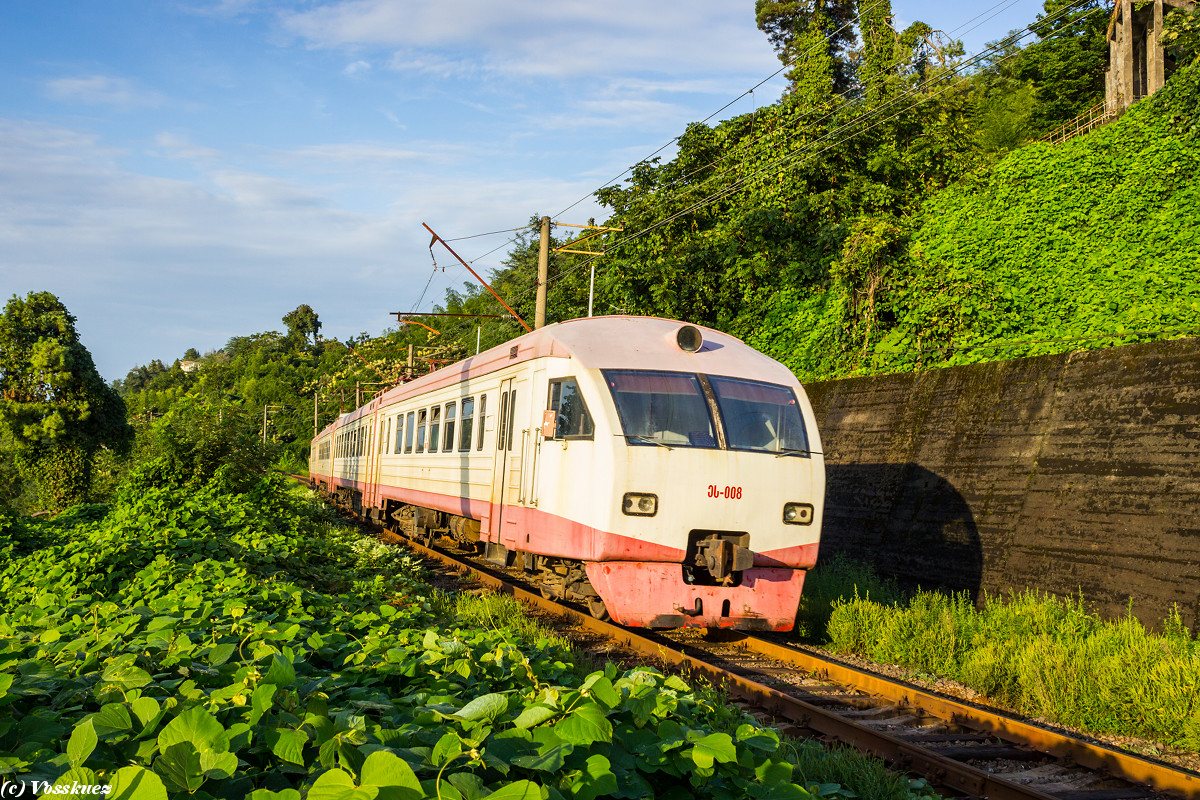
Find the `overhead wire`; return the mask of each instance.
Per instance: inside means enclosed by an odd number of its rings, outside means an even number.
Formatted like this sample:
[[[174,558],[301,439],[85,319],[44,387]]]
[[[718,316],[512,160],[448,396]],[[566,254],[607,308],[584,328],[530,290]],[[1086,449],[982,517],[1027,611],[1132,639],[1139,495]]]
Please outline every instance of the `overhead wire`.
[[[852,118],[799,151],[785,155],[768,163],[763,167],[705,198],[643,229],[622,236],[605,248],[608,252],[662,227],[711,203],[723,199],[739,189],[749,181],[777,166],[803,156],[814,157],[856,136],[913,108],[928,97],[922,93],[926,88],[936,83],[945,81],[949,75],[956,75],[971,67],[983,62],[986,56],[1019,40],[1033,31],[1033,24],[1042,25],[1066,14],[1090,0],[1077,0],[1057,12],[1012,33],[952,68],[949,73],[938,73],[912,87],[886,103]],[[914,95],[919,95],[918,102],[902,108],[891,115],[877,120],[867,127],[850,133],[815,152],[810,152],[815,146],[845,131],[853,125],[879,115]],[[1011,8],[1017,0],[1002,0],[951,31],[955,34],[977,20],[990,14],[987,18],[963,32],[968,32],[984,22]],[[556,275],[547,283],[554,283],[597,260],[600,256],[593,256],[577,263],[567,270]],[[536,288],[536,281],[522,292],[510,296],[513,302],[523,299]],[[727,108],[746,95],[753,92],[753,87],[707,117],[706,121]],[[790,65],[785,66],[757,84],[754,88],[760,87]],[[817,121],[822,121],[832,116],[838,109],[828,109],[826,114]],[[666,190],[681,180],[677,179],[672,184],[656,189],[653,194]],[[655,152],[653,156],[681,137],[676,137]],[[891,68],[900,65],[906,59],[899,59],[892,63]],[[1095,9],[1074,22],[1078,22],[1100,9]],[[716,161],[701,167],[697,171],[716,165]],[[775,132],[759,137],[758,141],[773,136]],[[587,196],[567,207],[564,212],[580,202]],[[627,173],[627,169],[613,180],[618,179]],[[877,80],[886,80],[886,76],[880,76]],[[481,258],[501,248],[497,247]],[[457,329],[452,328],[449,332],[458,333]],[[836,35],[840,28],[829,35]],[[1002,60],[1012,57],[1011,53]],[[516,241],[515,237],[509,242]]]
[[[838,111],[836,107],[813,108],[804,114],[801,119],[789,126],[782,126],[739,144],[719,159],[700,166],[662,186],[656,187],[651,196],[671,188],[701,172],[714,166],[721,160],[732,160],[741,152],[782,134],[787,134],[780,144],[786,144],[792,141],[800,123],[818,125],[833,116]],[[951,30],[949,34],[968,33],[980,25],[1017,4],[1021,0],[1001,0],[990,8],[963,24]],[[903,65],[908,59],[899,56],[886,67],[890,70]],[[990,17],[969,28],[965,27],[991,11],[996,11]],[[725,173],[715,173],[704,180],[706,182]],[[823,112],[820,116],[810,120],[806,116]],[[884,81],[887,76],[881,76],[877,81]],[[1007,42],[1008,36],[999,43]],[[866,85],[859,88],[864,90]]]
[[[658,155],[682,138],[681,134],[669,140],[649,155],[625,169],[616,176],[574,202],[554,216],[561,216],[571,209],[593,196],[601,189],[612,185],[634,169],[637,164],[644,163]],[[785,61],[781,67],[704,118],[699,124],[704,124],[729,108],[748,95],[752,97],[755,90],[761,87],[781,74],[799,61],[800,56],[789,62]],[[853,22],[847,22],[822,38],[822,42],[813,46],[802,54],[805,58],[814,53],[819,48],[827,45],[834,37],[853,26]],[[865,11],[872,10],[884,0],[876,0]]]
[[[785,61],[782,66],[765,78],[763,78],[754,85],[720,107],[700,121],[701,125],[730,108],[744,97],[748,96],[753,97],[756,89],[760,89],[783,72],[796,64],[801,56],[797,56],[797,58],[790,61]],[[558,217],[562,216],[584,200],[595,196],[595,193],[599,191],[606,186],[610,186],[634,169],[634,165],[626,168],[612,179],[607,181],[595,190],[586,194],[581,198],[572,203],[554,215]],[[816,44],[802,54],[799,54],[806,58],[820,48],[825,46],[843,31],[853,27],[853,23],[845,23],[823,37],[820,44]],[[504,247],[511,245],[517,241],[517,237],[513,236],[507,241],[472,259],[469,262],[473,264]],[[654,151],[650,155],[635,163],[643,163],[648,161],[668,148],[682,137],[682,133],[680,136],[674,137]],[[458,239],[473,239],[477,236],[492,235],[490,234],[477,234],[474,236],[463,236],[456,239],[445,240],[448,241],[458,241]],[[883,0],[875,0],[865,11],[874,10],[875,6],[880,5]],[[525,230],[533,226],[527,224],[526,227],[511,229],[515,231]],[[506,233],[506,231],[494,231],[494,233]],[[1001,4],[996,5],[1002,5],[1005,0],[1001,0]],[[1007,1],[1014,2],[1019,0],[1009,0]],[[422,293],[422,301],[425,293]]]
[[[899,109],[889,116],[877,119],[865,128],[852,132],[814,152],[804,150],[784,156],[769,163],[764,167],[677,213],[622,238],[605,249],[610,252],[620,246],[689,214],[710,203],[728,196],[750,180],[785,162],[804,156],[813,158],[897,116],[927,100],[929,96],[921,94],[915,103]],[[946,81],[948,73],[940,73],[918,84],[891,101],[856,117],[812,143],[811,147],[843,131],[855,123],[867,120],[919,93],[932,84]],[[949,74],[958,74],[984,59],[987,55],[1000,49],[1032,32],[1032,25],[1013,33],[953,68]],[[574,265],[569,269],[556,275],[550,282],[556,282],[597,260],[600,256],[593,256]],[[1051,15],[1035,24],[1043,24],[1065,14],[1089,1],[1077,0],[1061,10],[1058,15]],[[512,296],[514,303],[530,293],[531,288],[522,293]],[[1094,9],[1074,21],[1079,23],[1100,9]],[[954,85],[947,83],[940,91],[944,91]],[[1008,54],[1001,61],[1011,58],[1014,54]]]
[[[629,233],[606,246],[606,250],[610,251],[690,214],[711,203],[729,196],[754,178],[761,176],[777,166],[801,157],[815,157],[918,105],[926,96],[921,94],[917,103],[901,108],[889,116],[878,119],[865,128],[852,132],[814,152],[812,147],[844,131],[853,125],[876,116],[924,89],[933,83],[946,80],[947,74],[938,74],[915,86],[885,104],[849,120],[799,151],[787,154],[769,162],[765,166],[683,209],[642,229]],[[1010,36],[952,69],[951,73],[956,74],[982,60],[984,56],[1019,36]],[[1076,0],[1064,8],[1058,13],[1062,15],[1091,0]],[[594,256],[572,267],[572,271],[588,265],[599,256]],[[1096,8],[1075,21],[1081,21],[1101,9]],[[1031,25],[1018,32],[1023,35],[1031,30]],[[1054,18],[1049,16],[1036,24],[1042,24]],[[557,278],[563,278],[565,273],[560,273]],[[941,91],[953,84],[948,84]]]

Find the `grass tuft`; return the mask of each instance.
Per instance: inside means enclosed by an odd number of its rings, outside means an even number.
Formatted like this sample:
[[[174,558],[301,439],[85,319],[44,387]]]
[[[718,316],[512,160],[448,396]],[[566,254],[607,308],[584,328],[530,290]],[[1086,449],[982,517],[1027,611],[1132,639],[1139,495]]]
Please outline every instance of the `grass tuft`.
[[[1200,750],[1200,642],[1190,635],[1175,611],[1165,623],[1163,634],[1152,634],[1131,614],[1117,621],[1105,621],[1088,609],[1082,598],[1067,599],[1028,590],[1001,598],[985,597],[982,609],[977,609],[966,594],[917,593],[906,603],[886,603],[859,596],[834,601],[827,628],[831,648],[955,679],[1023,713],[1095,732],[1148,738],[1193,750]]]
[[[806,575],[795,628],[796,637],[819,643],[825,641],[831,613],[836,602],[860,597],[873,600],[883,605],[893,605],[903,600],[904,594],[894,581],[881,577],[872,566],[858,562],[840,552],[827,559],[823,559]]]

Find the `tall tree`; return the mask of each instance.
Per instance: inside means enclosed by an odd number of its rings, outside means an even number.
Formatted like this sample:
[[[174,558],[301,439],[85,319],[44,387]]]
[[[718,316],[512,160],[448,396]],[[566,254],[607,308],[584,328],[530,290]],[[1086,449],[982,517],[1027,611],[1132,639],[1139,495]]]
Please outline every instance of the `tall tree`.
[[[1030,82],[1034,86],[1036,102],[1029,122],[1036,133],[1046,132],[1074,118],[1103,99],[1108,50],[1107,35],[1108,15],[1103,11],[1112,7],[1108,0],[1090,0],[1080,5],[1070,0],[1045,0],[1044,11],[1032,27],[1039,40],[1025,48],[1017,59],[1013,71],[1017,80]]]
[[[890,0],[858,0],[858,10],[859,26],[863,42],[863,55],[858,77],[864,95],[870,105],[879,105],[888,95],[892,85],[891,77],[896,73],[897,38],[891,24],[892,10]]]
[[[307,304],[303,304],[283,316],[282,320],[288,329],[290,337],[298,339],[306,339],[311,336],[315,345],[318,340],[319,331],[322,325],[316,312]]]
[[[829,82],[828,92],[841,95],[850,89],[853,79],[853,67],[850,51],[855,41],[853,26],[856,19],[855,0],[756,0],[755,10],[758,27],[767,35],[782,62],[792,67],[787,73],[793,89],[802,88],[809,94],[813,83],[825,74]]]
[[[74,318],[52,293],[38,292],[21,299],[14,295],[0,317],[0,426],[11,440],[22,477],[35,480],[43,506],[56,510],[89,499],[94,455],[102,447],[126,452],[132,440],[132,431],[125,418],[125,404],[99,374],[88,351],[79,340]]]

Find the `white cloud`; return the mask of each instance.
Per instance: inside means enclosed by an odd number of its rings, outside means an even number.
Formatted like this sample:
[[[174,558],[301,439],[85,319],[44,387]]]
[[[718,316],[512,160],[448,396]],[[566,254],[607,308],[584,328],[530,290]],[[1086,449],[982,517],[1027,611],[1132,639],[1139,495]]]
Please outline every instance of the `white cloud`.
[[[196,145],[176,134],[161,134],[156,142],[162,148],[205,155],[197,164],[204,174],[194,181],[153,177],[122,166],[127,153],[103,146],[95,137],[61,127],[0,119],[0,282],[7,294],[44,290],[56,292],[79,319],[84,340],[107,378],[122,377],[131,366],[157,358],[169,361],[191,346],[203,350],[220,346],[231,336],[280,327],[279,316],[304,301],[316,307],[330,336],[382,330],[389,322],[387,312],[416,301],[430,269],[427,234],[419,223],[427,220],[446,238],[511,227],[529,213],[554,213],[595,188],[587,177],[511,179],[477,174],[471,169],[407,172],[392,178],[378,176],[380,159],[398,167],[409,164],[408,152],[375,145],[318,145],[301,150],[344,165],[343,183],[356,192],[372,181],[387,198],[360,212],[345,209],[327,187],[227,165],[227,154]],[[466,242],[460,252],[470,259],[504,240]],[[572,210],[582,218],[598,214],[589,203]],[[488,267],[499,264],[503,250],[483,262]],[[296,154],[274,151],[282,159]],[[438,261],[454,262],[446,253]]]
[[[60,78],[48,81],[46,87],[48,94],[53,98],[66,101],[76,101],[94,105],[105,105],[126,110],[138,107],[157,107],[163,104],[163,97],[157,92],[139,89],[126,79],[101,75]]]
[[[279,16],[285,30],[307,41],[312,47],[402,49],[406,54],[393,62],[397,68],[446,69],[445,62],[457,62],[463,70],[475,69],[506,75],[556,77],[627,74],[650,71],[673,75],[761,69],[774,61],[762,35],[743,22],[753,9],[727,0],[662,0],[653,4],[638,0],[612,0],[604,4],[574,0],[548,4],[529,3],[522,0],[462,0],[450,4],[441,0],[342,0]]]
[[[302,159],[306,161],[386,165],[398,162],[427,161],[431,158],[430,153],[421,151],[400,149],[367,143],[336,144],[316,145],[288,151],[285,157]]]
[[[342,70],[343,74],[349,77],[353,77],[362,73],[371,71],[371,64],[364,60],[358,60],[349,64]]]
[[[154,137],[155,148],[151,150],[151,154],[168,158],[192,161],[214,161],[221,156],[220,152],[214,149],[194,144],[186,136],[170,132],[161,132]]]

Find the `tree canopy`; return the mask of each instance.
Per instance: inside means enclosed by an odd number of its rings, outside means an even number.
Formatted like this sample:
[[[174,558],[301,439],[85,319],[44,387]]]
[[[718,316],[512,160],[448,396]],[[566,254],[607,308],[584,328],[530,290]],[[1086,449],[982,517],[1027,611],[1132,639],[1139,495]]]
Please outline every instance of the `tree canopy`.
[[[125,403],[101,378],[75,327],[76,320],[56,296],[48,292],[35,292],[23,298],[12,296],[0,317],[0,425],[14,450],[17,466],[25,477],[37,479],[44,502],[58,508],[86,500],[90,489],[93,456],[100,447],[125,452],[132,441],[132,431],[125,418]]]

